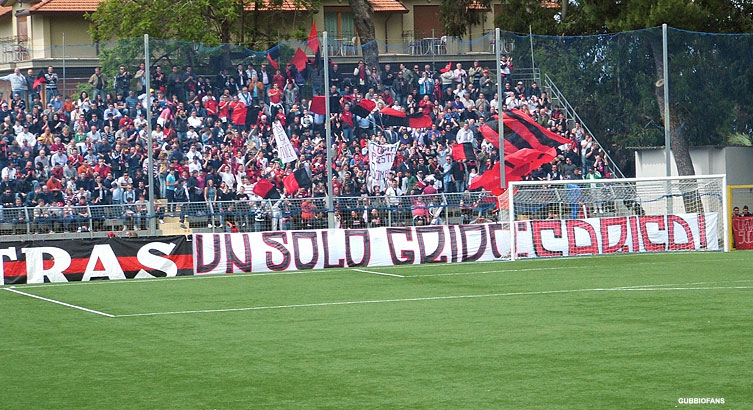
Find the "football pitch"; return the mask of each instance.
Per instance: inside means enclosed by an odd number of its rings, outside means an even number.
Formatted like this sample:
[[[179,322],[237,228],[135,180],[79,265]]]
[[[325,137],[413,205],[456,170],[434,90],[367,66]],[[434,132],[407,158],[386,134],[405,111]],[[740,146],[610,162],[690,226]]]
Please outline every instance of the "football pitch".
[[[0,289],[0,347],[0,374],[3,384],[0,408],[90,409],[210,409],[367,408],[524,409],[753,408],[753,252],[705,252],[480,263],[445,264],[160,279],[7,286]],[[683,398],[724,398],[724,405],[692,406],[678,401]]]

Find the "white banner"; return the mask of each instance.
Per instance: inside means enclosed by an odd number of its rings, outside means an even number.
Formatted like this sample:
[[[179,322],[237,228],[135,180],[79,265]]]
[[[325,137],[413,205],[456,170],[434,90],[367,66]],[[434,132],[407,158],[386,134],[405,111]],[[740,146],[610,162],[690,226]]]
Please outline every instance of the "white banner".
[[[336,267],[376,267],[408,264],[446,263],[508,259],[510,255],[510,232],[499,224],[407,227],[363,229],[346,229],[219,234],[194,234],[194,272],[196,275],[317,269]],[[517,257],[526,258],[687,250],[719,250],[718,213],[661,216],[640,216],[562,220],[520,221],[515,223]]]
[[[385,188],[385,182],[388,172],[392,169],[399,143],[382,145],[370,141],[368,148],[369,158],[370,174],[373,179],[375,184],[380,186],[381,188]]]
[[[527,258],[645,252],[688,250],[719,250],[718,213],[706,213],[704,214],[686,214],[662,216],[640,216],[580,219],[576,220],[545,220],[516,222],[517,247],[516,252],[519,258]]]
[[[279,121],[275,121],[272,126],[272,129],[275,139],[279,156],[284,164],[297,160],[298,158],[294,148],[290,142],[288,137],[284,129]]]
[[[374,267],[413,264],[483,261],[510,258],[509,233],[498,224],[480,224],[475,225],[405,227],[368,229],[292,231],[222,234],[194,234],[195,275],[316,269],[332,267]]]

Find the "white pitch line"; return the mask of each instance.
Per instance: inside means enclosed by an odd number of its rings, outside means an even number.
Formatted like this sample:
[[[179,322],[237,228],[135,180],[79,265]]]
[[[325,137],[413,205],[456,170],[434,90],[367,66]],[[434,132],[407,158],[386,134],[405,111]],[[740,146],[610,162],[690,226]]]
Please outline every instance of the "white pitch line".
[[[588,292],[625,291],[665,291],[698,290],[741,289],[753,289],[753,287],[743,286],[737,286],[733,287],[703,287],[685,288],[681,287],[669,288],[633,288],[629,289],[621,288],[600,288],[520,292],[485,294],[424,297],[393,299],[386,299],[351,301],[331,302],[285,305],[259,306],[236,308],[158,312],[127,314],[115,315],[116,318],[129,317],[155,316],[185,314],[204,313],[215,313],[283,309],[314,307],[335,306],[368,304],[445,300],[487,298],[495,297],[558,294]]]
[[[583,267],[552,267],[532,268],[510,269],[494,270],[480,271],[458,272],[445,273],[429,274],[422,274],[412,275],[406,276],[409,278],[436,277],[443,276],[457,276],[466,275],[483,274],[492,273],[515,272],[545,271],[552,270],[568,270],[582,268],[586,268],[585,266]]]
[[[341,272],[343,268],[338,269],[324,269],[297,271],[246,273],[211,275],[164,277],[145,279],[111,280],[103,280],[79,282],[52,283],[33,285],[16,285],[16,289],[26,289],[63,286],[116,284],[121,283],[149,283],[166,281],[235,278],[244,278],[289,275],[312,274],[329,274]],[[407,275],[406,278],[471,275],[478,274],[513,272],[530,272],[556,270],[567,270],[589,268],[591,266],[559,266],[555,267],[542,267],[478,271],[417,275]],[[396,269],[430,267],[434,265],[410,265],[382,266],[378,269]],[[750,258],[743,259],[733,258],[721,258],[717,259],[698,259],[693,262],[737,261],[749,261]],[[630,265],[658,265],[670,263],[676,263],[676,261],[665,261],[663,262],[637,262]],[[560,258],[560,260],[569,260],[594,258],[598,256],[579,256],[575,257]],[[476,262],[476,264],[488,264],[503,263],[503,260]],[[610,255],[604,257],[617,259],[623,257],[636,256],[632,255]],[[511,263],[527,263],[542,260],[540,259],[528,259]],[[463,267],[464,263],[457,263],[458,267]],[[644,254],[649,257],[655,254]],[[386,275],[388,273],[380,272]]]
[[[13,288],[5,288],[5,290],[11,292],[33,298],[52,303],[92,313],[103,316],[112,318],[117,316],[111,314],[87,308],[80,306],[67,303],[53,299],[47,298],[32,294],[20,291]]]
[[[351,270],[364,273],[380,275],[387,276],[403,278],[405,278],[405,276],[403,275],[387,273],[373,271],[353,268]]]

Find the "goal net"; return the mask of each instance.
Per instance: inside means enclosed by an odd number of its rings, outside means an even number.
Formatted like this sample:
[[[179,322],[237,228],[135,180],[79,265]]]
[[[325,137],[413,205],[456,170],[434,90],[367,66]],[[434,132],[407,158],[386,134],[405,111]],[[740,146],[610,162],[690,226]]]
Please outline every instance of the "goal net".
[[[547,181],[524,181],[512,182],[507,193],[509,205],[509,220],[512,231],[512,259],[623,253],[707,250],[728,250],[726,207],[726,177],[722,175],[684,177]]]

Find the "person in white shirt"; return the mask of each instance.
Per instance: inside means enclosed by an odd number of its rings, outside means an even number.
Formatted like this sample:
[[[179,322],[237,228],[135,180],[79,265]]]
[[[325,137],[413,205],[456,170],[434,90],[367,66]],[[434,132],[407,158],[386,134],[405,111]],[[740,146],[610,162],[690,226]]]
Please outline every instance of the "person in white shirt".
[[[107,108],[104,112],[104,118],[109,118],[109,115],[112,115],[114,119],[119,119],[117,118],[123,117],[122,116],[121,112],[117,109],[113,107],[115,106],[111,103],[109,103]]]
[[[239,100],[244,103],[244,105],[248,107],[253,105],[253,97],[251,93],[249,93],[248,87],[244,86],[242,90],[238,95]]]
[[[467,73],[462,67],[462,63],[457,63],[456,68],[453,72],[453,80],[454,80],[456,84],[462,84],[464,87],[467,83],[467,77],[468,79]]]
[[[17,172],[17,170],[13,162],[9,162],[7,167],[3,168],[1,175],[2,179],[6,181],[9,180],[15,180]]]
[[[25,141],[29,144],[28,145],[32,147],[36,145],[37,141],[33,134],[29,132],[28,126],[24,126],[22,132],[18,133],[16,137],[17,142],[18,141],[19,145],[23,146],[23,142]]]
[[[386,189],[385,193],[385,197],[390,205],[394,206],[398,206],[400,202],[399,197],[403,195],[403,191],[398,185],[397,180],[392,180],[390,186]]]
[[[187,132],[187,138],[189,141],[198,140],[199,135],[198,134],[195,130],[194,127],[190,126]]]
[[[456,137],[456,142],[460,144],[465,143],[471,143],[473,140],[473,132],[470,128],[469,122],[465,122],[462,128],[457,132]]]
[[[96,126],[91,126],[91,127],[90,131],[86,133],[87,138],[93,143],[99,142],[101,139],[101,134],[98,130]]]
[[[197,129],[200,128],[203,122],[203,119],[197,116],[197,112],[196,111],[192,111],[190,116],[188,117],[187,122],[189,126],[195,128],[193,129]]]
[[[22,100],[26,100],[27,82],[25,76],[21,72],[20,68],[16,67],[14,70],[14,73],[1,77],[0,76],[0,80],[9,81],[11,86],[12,94],[19,94]]]
[[[186,156],[191,163],[195,159],[193,158],[197,158],[200,160],[204,159],[203,158],[201,152],[197,151],[196,146],[192,145],[190,148],[189,152],[186,153]]]
[[[194,156],[189,162],[188,168],[190,173],[193,174],[193,172],[197,172],[202,170],[202,164],[198,161],[200,161],[199,156]]]

